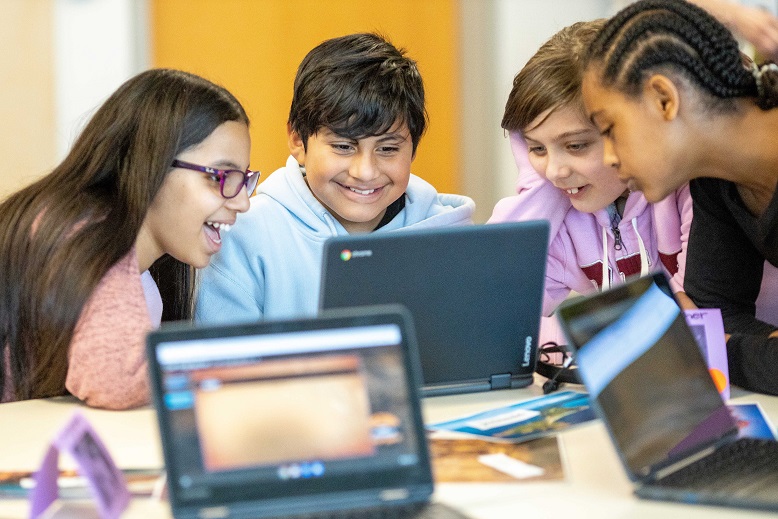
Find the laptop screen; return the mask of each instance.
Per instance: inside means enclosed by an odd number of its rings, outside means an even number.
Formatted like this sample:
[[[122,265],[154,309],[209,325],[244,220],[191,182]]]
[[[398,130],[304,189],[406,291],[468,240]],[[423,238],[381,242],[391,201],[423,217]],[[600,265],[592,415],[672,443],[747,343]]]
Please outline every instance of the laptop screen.
[[[321,319],[239,327],[219,328],[155,338],[155,362],[162,433],[172,501],[214,506],[239,500],[309,497],[335,491],[394,488],[414,483],[431,483],[419,411],[409,374],[401,322],[349,323]]]
[[[544,221],[529,221],[473,226],[430,228],[404,232],[374,233],[332,237],[325,244],[323,256],[320,307],[327,308],[394,303],[404,305],[414,316],[424,380],[423,392],[427,396],[470,392],[529,385],[533,382],[547,255],[548,223]]]
[[[605,421],[631,477],[635,479],[710,445],[735,431],[736,427],[711,378],[708,368],[679,307],[672,296],[664,275],[657,274],[632,281],[608,291],[568,302],[559,309],[560,321],[576,351],[576,361],[587,389]]]

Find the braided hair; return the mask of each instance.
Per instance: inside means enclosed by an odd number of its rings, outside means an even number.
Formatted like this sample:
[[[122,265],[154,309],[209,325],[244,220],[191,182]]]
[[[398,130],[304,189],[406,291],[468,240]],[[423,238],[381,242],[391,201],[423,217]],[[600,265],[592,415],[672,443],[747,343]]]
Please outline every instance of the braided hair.
[[[593,43],[587,56],[587,66],[597,66],[600,80],[604,86],[613,87],[630,96],[638,95],[644,78],[649,72],[668,71],[677,73],[708,93],[708,107],[718,111],[731,111],[735,109],[734,98],[752,97],[763,111],[778,106],[778,68],[774,65],[748,66],[732,33],[705,10],[685,1],[673,0],[641,0],[630,5],[611,18]]]

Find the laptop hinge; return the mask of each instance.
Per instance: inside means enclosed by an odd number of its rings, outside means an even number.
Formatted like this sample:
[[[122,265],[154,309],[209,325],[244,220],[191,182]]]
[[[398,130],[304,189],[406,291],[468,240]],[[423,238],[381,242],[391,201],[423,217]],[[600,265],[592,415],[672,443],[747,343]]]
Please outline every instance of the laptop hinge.
[[[658,469],[649,474],[650,481],[657,481],[678,470],[682,469],[691,464],[715,452],[716,448],[715,446],[711,446],[695,453],[683,459]]]
[[[490,376],[490,385],[492,389],[506,389],[511,387],[511,380],[512,376],[509,372],[504,374],[496,374]]]

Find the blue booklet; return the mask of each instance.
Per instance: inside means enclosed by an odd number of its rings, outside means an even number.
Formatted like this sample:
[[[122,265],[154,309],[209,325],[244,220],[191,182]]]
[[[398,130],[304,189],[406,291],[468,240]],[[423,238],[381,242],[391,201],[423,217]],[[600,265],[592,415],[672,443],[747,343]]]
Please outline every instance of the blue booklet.
[[[431,438],[476,437],[487,441],[517,443],[557,433],[577,425],[594,420],[596,416],[589,403],[588,394],[574,391],[563,391],[493,409],[456,419],[427,425],[428,430],[432,431]]]
[[[776,439],[774,429],[763,412],[760,405],[756,403],[739,403],[737,404],[728,404],[728,407],[736,420],[739,430],[739,437],[745,437],[765,439]]]

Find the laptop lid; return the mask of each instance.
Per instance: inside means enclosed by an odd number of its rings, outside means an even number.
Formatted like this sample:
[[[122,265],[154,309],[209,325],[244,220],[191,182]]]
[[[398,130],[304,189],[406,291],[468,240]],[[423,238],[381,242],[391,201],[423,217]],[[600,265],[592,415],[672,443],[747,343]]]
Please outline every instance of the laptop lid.
[[[423,394],[427,396],[526,386],[532,382],[536,361],[537,341],[542,305],[548,238],[548,224],[545,220],[528,222],[428,229],[334,237],[325,242],[322,271],[320,307],[324,309],[361,305],[400,303],[409,309],[415,320],[423,375]]]
[[[557,311],[561,325],[576,353],[578,368],[595,408],[605,424],[631,480],[651,480],[659,469],[670,466],[710,447],[735,437],[737,428],[710,375],[707,365],[663,274],[659,273],[631,281],[607,291],[565,302]]]
[[[418,395],[419,369],[410,316],[400,307],[332,311],[318,318],[207,327],[167,326],[149,334],[147,343],[153,402],[156,408],[168,478],[170,501],[175,517],[263,517],[393,503],[426,501],[432,492],[433,484]]]

